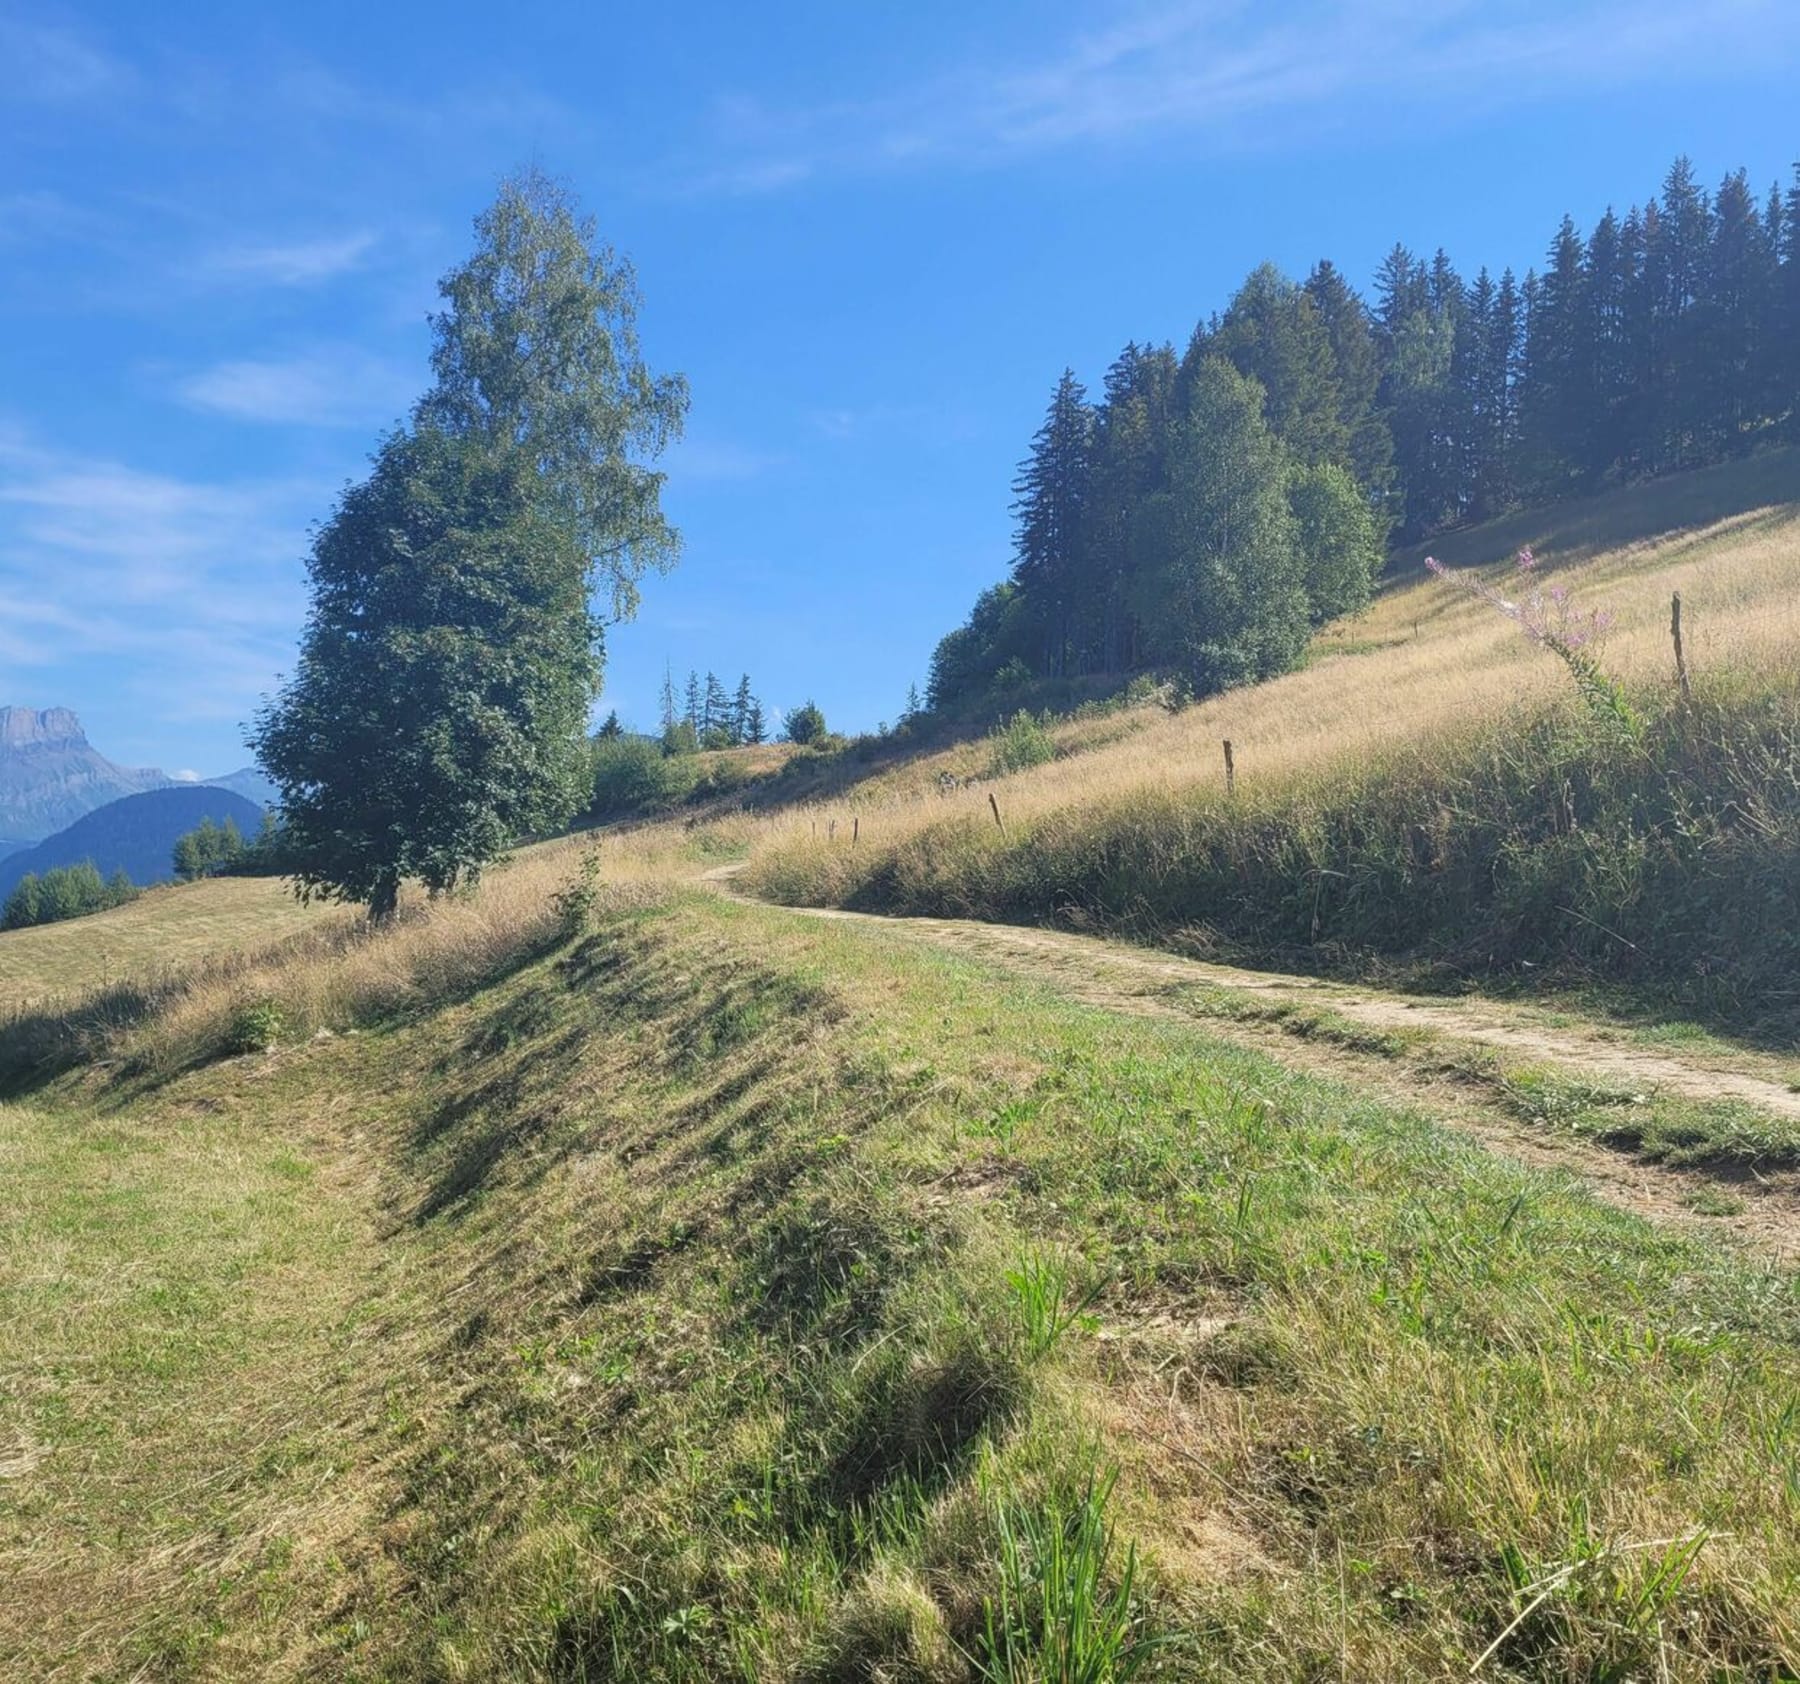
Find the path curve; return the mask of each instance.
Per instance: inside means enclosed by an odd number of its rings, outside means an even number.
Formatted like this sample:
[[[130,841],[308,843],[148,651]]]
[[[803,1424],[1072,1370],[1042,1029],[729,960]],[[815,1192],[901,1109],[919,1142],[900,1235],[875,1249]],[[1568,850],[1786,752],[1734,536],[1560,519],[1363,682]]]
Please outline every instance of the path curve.
[[[1399,995],[1303,976],[1220,965],[1059,930],[944,918],[890,916],[830,908],[781,906],[799,916],[880,929],[992,961],[1101,1009],[1202,1023],[1208,1033],[1270,1051],[1283,1063],[1348,1079],[1402,1103],[1427,1104],[1435,1117],[1524,1162],[1577,1174],[1607,1201],[1658,1222],[1725,1230],[1784,1259],[1800,1261],[1800,1172],[1675,1168],[1574,1136],[1529,1125],[1445,1082],[1435,1082],[1397,1060],[1298,1038],[1273,1023],[1198,1016],[1180,1003],[1179,987],[1195,986],[1322,1008],[1355,1025],[1375,1030],[1426,1029],[1447,1040],[1510,1052],[1610,1085],[1700,1099],[1735,1098],[1771,1115],[1800,1120],[1800,1095],[1778,1080],[1741,1070],[1722,1069],[1568,1029],[1522,1022],[1502,1004]],[[738,899],[770,906],[734,886],[741,864],[705,872],[702,881]],[[1740,1208],[1714,1218],[1697,1218],[1695,1208],[1725,1184]]]

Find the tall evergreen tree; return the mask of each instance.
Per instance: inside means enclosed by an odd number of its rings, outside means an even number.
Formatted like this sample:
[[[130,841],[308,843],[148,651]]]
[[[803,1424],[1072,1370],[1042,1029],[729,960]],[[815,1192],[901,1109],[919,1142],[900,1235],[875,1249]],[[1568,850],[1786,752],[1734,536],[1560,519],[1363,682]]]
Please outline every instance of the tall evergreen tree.
[[[1331,262],[1322,259],[1304,285],[1325,326],[1332,347],[1339,399],[1339,418],[1348,442],[1347,465],[1385,527],[1390,523],[1393,482],[1393,440],[1389,424],[1378,403],[1381,374],[1379,353],[1368,308]]]
[[[1239,371],[1263,385],[1268,422],[1295,459],[1308,466],[1329,462],[1347,464],[1351,459],[1351,438],[1344,416],[1332,335],[1311,295],[1282,276],[1272,264],[1263,264],[1249,275],[1210,337],[1210,354],[1226,357]]]
[[[741,677],[731,705],[730,726],[734,742],[741,744],[749,741],[748,731],[749,721],[753,700],[749,675],[745,672]]]
[[[1565,215],[1550,249],[1544,273],[1538,278],[1527,323],[1525,356],[1528,376],[1522,395],[1520,445],[1522,471],[1532,493],[1550,499],[1566,491],[1588,457],[1587,429],[1593,410],[1592,374],[1595,364],[1592,336],[1593,320],[1586,295],[1584,244],[1571,217]]]
[[[1065,370],[1033,447],[1014,485],[1016,526],[1014,576],[1033,617],[1038,647],[1038,670],[1047,676],[1068,672],[1075,639],[1075,612],[1084,585],[1081,547],[1089,500],[1094,417],[1084,389],[1071,370]]]

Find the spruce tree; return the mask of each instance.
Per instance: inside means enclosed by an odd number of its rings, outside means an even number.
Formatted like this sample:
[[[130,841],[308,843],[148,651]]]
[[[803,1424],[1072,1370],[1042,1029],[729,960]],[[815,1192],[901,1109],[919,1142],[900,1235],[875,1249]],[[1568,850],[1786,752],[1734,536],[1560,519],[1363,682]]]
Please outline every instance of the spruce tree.
[[[751,691],[751,683],[748,673],[743,673],[731,706],[731,733],[734,743],[741,744],[749,741],[748,729],[751,709],[754,701]]]
[[[1325,462],[1349,463],[1351,452],[1331,335],[1312,297],[1266,263],[1251,273],[1232,301],[1211,338],[1211,350],[1263,385],[1268,422],[1295,459],[1309,466]]]
[[[1348,465],[1358,485],[1381,517],[1384,531],[1391,518],[1393,474],[1393,438],[1387,419],[1379,407],[1380,359],[1368,308],[1331,262],[1322,259],[1307,280],[1305,289],[1324,323],[1332,345],[1340,405],[1340,421],[1348,441]]]
[[[1038,672],[1056,676],[1068,670],[1074,630],[1074,615],[1083,582],[1082,541],[1090,492],[1093,415],[1084,390],[1071,370],[1064,371],[1042,426],[1014,485],[1016,527],[1014,577],[1036,632]]]

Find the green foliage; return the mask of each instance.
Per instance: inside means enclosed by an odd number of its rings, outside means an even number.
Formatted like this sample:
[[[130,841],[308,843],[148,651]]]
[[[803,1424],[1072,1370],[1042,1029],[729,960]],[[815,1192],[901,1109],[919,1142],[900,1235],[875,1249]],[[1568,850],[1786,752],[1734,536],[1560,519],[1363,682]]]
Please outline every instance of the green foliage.
[[[670,811],[693,793],[701,777],[699,754],[690,748],[669,753],[662,744],[644,737],[625,736],[596,743],[593,758],[593,785],[589,811],[597,820],[649,816]]]
[[[1055,757],[1055,745],[1046,727],[1047,721],[1021,709],[991,734],[991,775],[1002,776],[1049,762]]]
[[[286,1013],[280,1002],[272,999],[259,999],[245,1004],[233,1016],[226,1035],[225,1050],[230,1055],[243,1055],[268,1051],[277,1046],[287,1032],[288,1022]]]
[[[20,879],[0,909],[0,930],[22,928],[67,920],[110,909],[134,899],[140,892],[121,871],[105,880],[90,860],[75,865],[51,868],[40,875],[28,873]]]
[[[350,489],[315,541],[309,564],[313,601],[295,678],[257,721],[252,746],[280,789],[286,848],[301,891],[366,902],[374,918],[392,914],[403,877],[440,891],[471,880],[522,836],[561,828],[585,800],[589,770],[583,727],[600,679],[601,624],[589,603],[596,588],[610,595],[615,617],[631,613],[642,573],[673,558],[675,540],[658,507],[660,476],[644,465],[678,430],[686,402],[681,381],[652,377],[637,354],[630,269],[597,244],[563,191],[531,171],[506,183],[479,223],[476,254],[440,285],[449,308],[434,320],[434,388],[420,401],[412,425],[384,441],[369,479]]]
[[[598,845],[591,845],[583,850],[575,871],[570,878],[553,896],[553,908],[565,939],[574,939],[586,933],[601,902],[603,892],[602,869]]]
[[[1082,1287],[1076,1279],[1077,1271],[1068,1258],[1056,1252],[1035,1249],[1027,1253],[1017,1268],[1007,1272],[1006,1281],[1017,1308],[1020,1333],[1025,1355],[1034,1360],[1050,1353],[1073,1327],[1093,1325],[1087,1312],[1099,1292],[1097,1283]]]
[[[811,699],[786,714],[784,725],[784,734],[789,742],[802,746],[818,743],[828,735],[824,713]]]
[[[228,816],[222,824],[217,824],[209,817],[203,818],[198,826],[177,839],[172,852],[172,867],[179,881],[190,882],[241,863],[246,851],[246,845],[234,819]]]
[[[1085,1487],[1071,1503],[1052,1501],[1043,1505],[1003,1501],[996,1507],[1000,1588],[985,1604],[983,1638],[972,1658],[983,1684],[1034,1684],[1043,1679],[1063,1684],[1126,1684],[1147,1666],[1162,1646],[1146,1632],[1138,1584],[1136,1546],[1128,1545],[1115,1573],[1114,1529],[1105,1511],[1117,1481],[1117,1470],[1090,1474]]]
[[[1286,462],[1282,446],[1263,419],[1260,387],[1222,360],[1208,357],[1194,374],[1190,411],[1172,449],[1169,490],[1152,499],[1144,512],[1156,561],[1139,582],[1137,607],[1152,660],[1183,673],[1199,695],[1269,676],[1290,668],[1305,645],[1309,618],[1300,555],[1286,493]]]
[[[1741,170],[1708,195],[1679,159],[1656,198],[1621,221],[1609,211],[1586,237],[1565,217],[1540,272],[1463,279],[1442,251],[1428,262],[1397,245],[1382,262],[1367,302],[1325,261],[1298,287],[1267,263],[1254,270],[1223,312],[1197,327],[1178,365],[1171,347],[1127,344],[1108,371],[1103,398],[1093,403],[1072,370],[1064,370],[1016,484],[1012,577],[937,645],[928,696],[934,712],[960,714],[993,693],[1015,660],[1038,681],[1156,669],[1201,693],[1290,666],[1299,653],[1288,588],[1295,558],[1314,624],[1362,605],[1390,533],[1403,542],[1607,484],[1730,460],[1800,426],[1800,185],[1759,209]],[[1255,383],[1272,447],[1210,444],[1219,398],[1217,362]],[[1200,512],[1219,495],[1218,466],[1237,449],[1232,504],[1269,503],[1271,486],[1286,484],[1292,520],[1256,519],[1241,532]]]
[[[1015,823],[1004,843],[975,821],[945,820],[898,844],[898,856],[867,846],[835,891],[898,913],[1021,921],[1075,917],[1090,927],[1169,932],[1286,966],[1363,967],[1377,954],[1456,976],[1603,979],[1705,1016],[1792,1034],[1800,1019],[1790,980],[1800,966],[1800,693],[1697,696],[1691,705],[1643,715],[1636,741],[1580,705],[1497,721],[1435,745],[1428,757],[1399,752],[1324,779],[1286,781],[1236,793],[1139,791],[1039,826]],[[784,881],[777,862],[763,886],[804,900],[812,894],[804,877]]]
[[[1289,481],[1288,496],[1304,570],[1304,584],[1313,623],[1319,624],[1367,605],[1374,580],[1385,558],[1374,513],[1348,471],[1334,462],[1296,468]]]

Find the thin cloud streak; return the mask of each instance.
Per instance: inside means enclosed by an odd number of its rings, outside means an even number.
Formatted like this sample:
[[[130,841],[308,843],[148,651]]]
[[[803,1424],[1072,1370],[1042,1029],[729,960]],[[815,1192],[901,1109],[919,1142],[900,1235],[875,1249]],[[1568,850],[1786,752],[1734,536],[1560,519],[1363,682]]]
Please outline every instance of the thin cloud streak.
[[[410,408],[418,381],[396,365],[348,346],[323,350],[284,360],[232,360],[188,376],[177,385],[177,396],[190,407],[256,423],[334,428],[379,426],[396,421]]]
[[[0,657],[22,670],[65,668],[94,660],[129,663],[131,683],[151,718],[232,721],[243,718],[290,658],[304,610],[301,570],[308,524],[328,504],[329,487],[296,481],[221,483],[185,480],[40,448],[15,430],[0,430]]]
[[[327,281],[358,269],[377,242],[372,232],[361,231],[347,235],[282,243],[278,242],[232,246],[209,254],[199,265],[201,273],[226,279],[240,278],[283,286],[308,286]]]
[[[1037,63],[950,74],[865,100],[778,111],[735,97],[717,111],[716,146],[731,158],[688,173],[686,191],[753,195],[775,192],[826,176],[929,166],[984,167],[1074,145],[1115,145],[1172,133],[1226,148],[1288,141],[1319,126],[1392,120],[1411,112],[1419,121],[1522,104],[1559,92],[1649,82],[1665,75],[1733,74],[1769,64],[1800,43],[1800,9],[1780,0],[1728,0],[1702,9],[1682,0],[1601,0],[1555,6],[1539,0],[1484,6],[1465,0],[1430,9],[1402,0],[1319,0],[1277,22],[1243,4],[1179,0],[1138,9],[1109,29],[1086,33]]]

